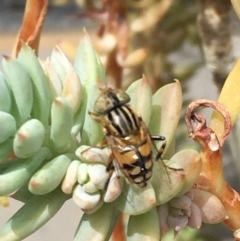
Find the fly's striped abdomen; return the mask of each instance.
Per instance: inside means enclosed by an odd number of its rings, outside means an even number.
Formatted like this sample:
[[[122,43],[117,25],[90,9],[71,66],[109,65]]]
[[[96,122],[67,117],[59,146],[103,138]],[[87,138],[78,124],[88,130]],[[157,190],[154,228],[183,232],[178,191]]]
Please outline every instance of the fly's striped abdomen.
[[[137,159],[134,163],[128,164],[123,164],[123,169],[125,173],[132,182],[141,187],[146,187],[147,185],[148,180],[151,178],[152,174],[153,161],[152,160],[152,152],[148,153],[150,154],[146,156],[143,156],[137,149],[135,152],[135,157],[133,160],[137,157]]]
[[[125,137],[130,135],[133,133],[137,132],[139,129],[139,117],[134,113],[130,107],[126,105],[123,105],[118,107],[111,110],[106,116],[107,120],[110,124],[109,127],[110,131],[109,129],[110,134],[113,134],[120,137]]]
[[[118,151],[114,148],[113,154],[116,158],[116,160],[119,164],[123,170],[123,171],[129,180],[140,187],[146,187],[147,185],[148,180],[150,179],[152,175],[153,161],[153,157],[150,143],[146,139],[141,142],[142,143],[136,143],[138,144],[134,145],[127,146],[120,151],[121,150]]]

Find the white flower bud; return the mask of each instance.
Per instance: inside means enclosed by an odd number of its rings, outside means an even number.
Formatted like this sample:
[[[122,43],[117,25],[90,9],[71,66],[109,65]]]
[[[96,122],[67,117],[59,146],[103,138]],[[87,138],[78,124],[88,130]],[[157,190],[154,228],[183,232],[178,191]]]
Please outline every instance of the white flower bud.
[[[73,201],[82,209],[91,209],[97,205],[99,201],[101,196],[99,191],[93,194],[91,194],[84,192],[83,187],[79,185],[77,185],[73,192]]]

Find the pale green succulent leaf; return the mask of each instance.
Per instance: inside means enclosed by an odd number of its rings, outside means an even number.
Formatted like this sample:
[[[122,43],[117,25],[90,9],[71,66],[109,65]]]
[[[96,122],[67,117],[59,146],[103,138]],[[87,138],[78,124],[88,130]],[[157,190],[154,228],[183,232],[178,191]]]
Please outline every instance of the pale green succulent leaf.
[[[5,141],[2,143],[0,143],[0,163],[6,159],[10,154],[12,151],[13,153],[13,138],[11,137],[9,138]]]
[[[10,89],[6,81],[2,72],[0,72],[0,110],[6,112],[10,113],[11,107],[11,102],[12,102],[11,98],[12,94]]]
[[[90,144],[95,145],[99,141],[101,137],[99,135],[101,127],[97,125],[95,125],[93,120],[88,116],[87,111],[92,111],[94,103],[100,92],[97,87],[99,79],[100,80],[99,85],[103,84],[106,85],[104,71],[103,67],[98,56],[86,31],[84,31],[83,38],[78,47],[76,57],[74,63],[74,67],[78,74],[81,82],[85,89],[83,92],[82,101],[79,109],[77,113],[74,117],[75,124],[77,120],[84,125],[83,130],[83,135],[82,139],[85,144]],[[83,120],[84,115],[86,118],[84,122],[84,118]]]
[[[18,62],[17,59],[8,58],[4,58],[6,59],[3,59],[3,66],[6,79],[12,91],[15,105],[15,107],[12,113],[16,120],[18,126],[22,125],[28,118],[32,109],[33,105],[33,92],[32,88],[31,79],[29,75],[23,66],[23,65]]]
[[[120,212],[118,211],[112,206],[108,204],[103,204],[103,206],[95,212],[90,215],[88,214],[84,214],[80,222],[78,227],[74,238],[73,241],[84,241],[88,240],[101,241],[109,241],[111,235],[118,219],[120,215]]]
[[[20,159],[15,162],[7,169],[0,175],[0,196],[3,196],[8,195],[12,193],[25,184],[29,179],[38,169],[40,167],[44,160],[50,156],[50,152],[48,148],[44,147],[43,146],[36,154],[29,158],[25,159]]]
[[[98,79],[102,81],[105,86],[107,85],[106,78],[105,70],[101,61],[96,51],[95,53],[96,57],[97,67]]]
[[[29,182],[29,189],[33,194],[38,195],[43,195],[48,193],[56,189],[63,179],[63,178],[66,173],[67,169],[71,162],[71,159],[69,158],[65,155],[60,155],[48,162],[35,173],[32,177]]]
[[[76,57],[74,63],[74,67],[79,76],[82,86],[82,100],[80,106],[77,111],[77,112],[74,116],[74,124],[79,124],[83,127],[86,114],[88,110],[87,108],[88,100],[88,96],[92,97],[89,92],[92,86],[95,86],[97,82],[97,69],[96,54],[92,44],[88,35],[85,33],[82,40],[79,45],[77,50]]]
[[[135,184],[131,184],[125,180],[124,179],[122,192],[120,195],[112,204],[116,208],[122,212],[131,215],[138,215],[146,212],[156,205],[156,198],[154,190],[151,184],[152,183],[148,183],[147,187],[143,188],[139,187]]]
[[[85,117],[85,120],[82,133],[82,143],[93,146],[97,144],[98,142],[102,140],[103,136],[102,126],[92,119],[90,115],[87,113]],[[100,94],[100,90],[95,86],[94,86],[89,90],[88,95],[87,110],[92,111],[96,99],[99,95]]]
[[[179,164],[184,170],[185,175],[185,179],[184,184],[180,192],[177,196],[180,196],[187,192],[194,184],[198,178],[200,173],[202,169],[202,162],[200,157],[200,153],[192,149],[184,149],[184,150],[177,152],[173,157],[172,155],[171,161],[172,161]]]
[[[185,177],[184,171],[183,171],[181,166],[171,160],[159,160],[158,162],[154,161],[153,172],[153,176],[151,180],[151,182],[155,191],[156,196],[157,200],[157,205],[159,205],[163,204],[167,202],[178,194],[184,185]]]
[[[71,65],[67,58],[59,46],[56,46],[52,52],[51,55],[50,60],[62,84],[63,85],[65,81],[67,74],[71,66]]]
[[[82,86],[81,95],[82,95],[81,100],[80,107],[79,105],[78,109],[74,115],[74,125],[80,125],[79,130],[82,130],[84,123],[86,113],[87,103],[88,99],[87,101],[87,94],[85,86]]]
[[[97,55],[89,36],[85,30],[84,34],[82,39],[78,47],[76,57],[74,63],[74,67],[78,74],[79,74],[81,82],[86,88],[87,92],[91,89],[92,86],[95,86],[99,77],[99,68],[102,68],[99,65],[100,60],[96,57]],[[104,81],[104,78],[100,80]]]
[[[50,95],[51,102],[52,101],[58,96],[61,96],[63,87],[63,85],[59,77],[54,65],[53,64],[48,57],[45,61],[42,61],[40,62],[43,68],[47,78]]]
[[[18,189],[15,193],[10,196],[15,199],[24,203],[28,202],[33,196],[33,194],[29,191],[28,187],[28,183],[26,182],[23,186]]]
[[[150,85],[149,85],[147,80],[144,75],[144,77],[143,78],[132,83],[129,87],[126,92],[131,96],[131,101],[130,103],[133,108],[136,112],[137,114],[141,116],[145,124],[148,125],[150,120],[151,115],[152,97],[152,93]]]
[[[17,159],[11,160],[13,161],[2,162],[0,166],[0,173],[2,174],[3,173],[12,165],[17,161],[20,159],[15,158]]]
[[[35,119],[30,119],[21,126],[17,132],[14,138],[13,147],[15,155],[20,158],[26,158],[30,157],[38,151],[42,145],[44,140],[45,134],[45,130],[43,125],[39,120]]]
[[[81,83],[79,77],[77,73],[73,68],[72,66],[71,66],[68,71],[63,87],[63,90],[62,95],[65,99],[69,101],[69,103],[73,110],[74,115],[75,114],[80,106],[81,101],[82,97],[82,88]]]
[[[127,230],[127,241],[158,241],[160,240],[160,236],[159,221],[158,214],[156,208],[152,208],[152,209],[145,213],[140,215],[134,216],[130,216],[129,218]]]
[[[33,108],[31,113],[31,117],[40,120],[47,129],[48,125],[48,120],[50,112],[51,102],[50,91],[49,91],[47,78],[44,72],[40,63],[31,47],[24,43],[23,43],[20,51],[18,57],[19,62],[24,66],[31,78],[33,89],[34,100],[33,103]],[[24,93],[26,95],[27,95],[25,91]]]
[[[13,137],[14,135],[17,130],[16,126],[16,122],[13,116],[12,115],[2,111],[0,111],[0,118],[1,122],[0,129],[0,143],[5,142],[9,137]]]
[[[153,95],[152,104],[152,111],[151,118],[149,126],[149,130],[152,135],[160,135],[165,136],[167,141],[167,145],[165,150],[167,150],[174,137],[176,129],[180,116],[182,104],[182,95],[181,86],[178,80],[174,83],[168,84],[161,88]],[[161,144],[156,143],[158,149]]]
[[[58,189],[49,194],[41,196],[33,196],[19,211],[14,214],[11,218],[0,230],[0,241],[20,240],[24,239],[33,233],[41,227],[53,217],[57,213],[64,203],[67,200],[68,196],[64,194]]]
[[[73,125],[73,110],[66,99],[62,97],[58,97],[53,101],[51,109],[51,122],[50,139],[53,146],[55,150],[59,152],[63,152],[67,150],[69,147],[69,141],[71,134],[71,129]]]

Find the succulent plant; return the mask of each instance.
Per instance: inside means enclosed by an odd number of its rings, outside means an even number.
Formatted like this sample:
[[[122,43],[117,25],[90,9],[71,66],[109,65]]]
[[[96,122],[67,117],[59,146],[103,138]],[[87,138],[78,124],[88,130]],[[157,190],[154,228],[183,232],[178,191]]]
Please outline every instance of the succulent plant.
[[[17,58],[4,57],[3,63],[4,73],[0,73],[0,128],[1,132],[0,141],[0,196],[10,196],[26,203],[0,230],[0,240],[22,240],[38,229],[51,218],[60,209],[64,202],[72,196],[74,201],[85,213],[82,218],[73,240],[108,240],[121,213],[129,215],[127,230],[128,240],[158,240],[166,230],[172,228],[177,232],[187,225],[193,228],[199,228],[202,221],[210,223],[217,223],[225,219],[225,210],[219,199],[212,194],[205,191],[192,189],[201,171],[201,161],[200,154],[192,149],[185,149],[175,153],[174,142],[174,136],[180,115],[182,100],[180,83],[176,81],[161,88],[152,96],[151,89],[145,76],[131,85],[126,91],[131,96],[131,105],[143,119],[152,134],[161,134],[167,138],[167,147],[162,160],[154,162],[153,176],[145,189],[130,183],[124,176],[119,177],[119,170],[115,169],[106,188],[106,183],[109,178],[106,167],[110,152],[109,148],[100,149],[95,146],[103,137],[102,127],[88,115],[88,110],[92,110],[94,102],[100,92],[98,87],[106,85],[104,71],[97,55],[86,32],[79,46],[73,67],[58,46],[46,61],[39,61],[32,50],[27,44],[23,43]],[[218,211],[205,211],[215,205]],[[212,200],[207,204],[206,199]]]

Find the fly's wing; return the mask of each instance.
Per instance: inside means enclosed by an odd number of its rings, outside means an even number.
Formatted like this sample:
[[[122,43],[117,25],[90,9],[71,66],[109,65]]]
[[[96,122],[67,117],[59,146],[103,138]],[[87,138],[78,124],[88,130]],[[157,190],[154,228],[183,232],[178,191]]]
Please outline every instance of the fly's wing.
[[[155,160],[162,160],[162,155],[165,149],[166,145],[166,140],[164,136],[158,135],[151,135],[147,127],[143,121],[141,121],[140,131],[141,135],[141,139],[146,138],[147,142],[150,143],[151,143],[153,155]],[[157,148],[155,141],[162,141],[162,144],[160,149]]]
[[[144,122],[142,122],[141,127],[142,135],[145,135],[149,143],[151,143],[151,144],[153,155],[152,155],[154,160],[158,162],[154,162],[156,163],[154,164],[159,166],[157,168],[153,168],[156,173],[156,169],[161,172],[162,175],[160,176],[167,176],[167,177],[170,183],[171,182],[170,177],[168,170],[168,168],[171,169],[173,168],[167,166],[164,162],[162,158],[162,155],[165,149],[166,145],[166,138],[160,135],[150,135],[149,131]],[[160,148],[161,149],[158,149],[156,144],[155,141],[161,141],[163,142]],[[155,173],[155,175],[160,175]],[[164,175],[163,173],[164,171]]]
[[[134,169],[139,166],[136,163],[137,159],[135,158],[139,158],[136,154],[136,149],[137,147],[133,145],[129,145],[125,143],[121,139],[110,136],[111,137],[107,137],[108,143],[114,157],[109,163],[109,165],[113,165],[110,163],[114,162],[116,171],[117,173],[122,174],[127,178],[130,183],[135,183],[133,179],[130,176],[130,175]]]
[[[119,160],[119,156],[117,155],[122,148],[121,147],[123,144],[120,139],[118,139],[110,135],[111,136],[106,136],[106,138],[107,144],[111,151],[112,152],[108,162],[107,170],[111,168],[120,170],[123,167],[122,166],[121,162]],[[119,175],[120,173],[120,171],[119,170]]]

